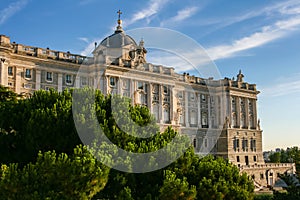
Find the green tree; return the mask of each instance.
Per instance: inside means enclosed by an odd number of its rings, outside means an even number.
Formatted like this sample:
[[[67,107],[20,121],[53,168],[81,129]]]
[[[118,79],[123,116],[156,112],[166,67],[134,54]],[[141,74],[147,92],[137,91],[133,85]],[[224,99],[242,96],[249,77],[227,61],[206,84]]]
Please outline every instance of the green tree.
[[[196,194],[197,194],[196,190],[196,186],[189,186],[189,184],[187,181],[186,176],[181,179],[176,177],[176,173],[171,171],[167,170],[165,172],[164,181],[162,186],[159,191],[159,199],[164,200],[191,200],[196,198]]]
[[[78,146],[74,151],[73,155],[69,156],[63,153],[57,156],[54,151],[51,152],[39,153],[37,160],[34,164],[30,163],[20,169],[17,164],[3,165],[1,166],[0,177],[0,199],[22,199],[26,200],[45,199],[90,199],[98,192],[103,189],[108,179],[109,168],[98,162],[90,153],[86,147]]]
[[[281,153],[280,152],[276,152],[274,153],[273,153],[269,156],[270,162],[275,163],[280,163],[281,161]]]

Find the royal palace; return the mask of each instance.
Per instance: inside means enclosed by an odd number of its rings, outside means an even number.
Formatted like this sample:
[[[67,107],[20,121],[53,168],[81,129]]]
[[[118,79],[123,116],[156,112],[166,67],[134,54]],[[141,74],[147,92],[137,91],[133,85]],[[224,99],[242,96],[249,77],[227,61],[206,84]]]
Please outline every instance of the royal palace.
[[[37,90],[48,90],[52,88],[59,91],[69,88],[76,88],[90,86],[100,90],[105,94],[117,94],[132,98],[132,104],[138,104],[147,106],[156,119],[162,130],[168,126],[172,126],[181,133],[189,136],[196,152],[201,153],[206,152],[225,158],[239,167],[241,171],[245,171],[252,177],[257,188],[268,185],[273,186],[281,173],[294,173],[296,167],[291,163],[281,164],[265,163],[262,151],[262,132],[257,114],[257,98],[259,93],[255,84],[251,84],[244,81],[244,76],[240,70],[236,78],[231,78],[218,79],[197,77],[186,73],[180,74],[175,72],[174,68],[148,63],[146,59],[147,51],[143,39],[138,43],[123,30],[119,18],[117,27],[114,33],[104,39],[95,48],[91,57],[87,57],[45,48],[34,47],[12,42],[8,36],[0,35],[0,84],[6,86],[17,93],[28,95]],[[81,74],[77,73],[81,67]]]

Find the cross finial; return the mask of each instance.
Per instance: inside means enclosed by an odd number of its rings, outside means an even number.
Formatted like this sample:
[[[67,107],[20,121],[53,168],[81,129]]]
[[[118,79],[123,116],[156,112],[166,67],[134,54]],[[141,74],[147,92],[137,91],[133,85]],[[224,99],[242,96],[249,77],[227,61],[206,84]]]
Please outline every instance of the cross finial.
[[[118,13],[118,19],[119,21],[122,13],[120,9],[119,9],[117,13]]]

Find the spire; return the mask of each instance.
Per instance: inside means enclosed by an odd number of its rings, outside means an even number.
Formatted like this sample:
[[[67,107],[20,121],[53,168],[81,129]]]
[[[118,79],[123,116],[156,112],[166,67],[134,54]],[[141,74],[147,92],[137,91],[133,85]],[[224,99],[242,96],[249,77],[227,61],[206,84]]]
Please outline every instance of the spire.
[[[122,24],[121,15],[122,13],[120,9],[119,9],[117,13],[118,13],[118,22],[117,20],[118,25],[115,32],[116,33],[124,32],[123,31],[121,24]]]

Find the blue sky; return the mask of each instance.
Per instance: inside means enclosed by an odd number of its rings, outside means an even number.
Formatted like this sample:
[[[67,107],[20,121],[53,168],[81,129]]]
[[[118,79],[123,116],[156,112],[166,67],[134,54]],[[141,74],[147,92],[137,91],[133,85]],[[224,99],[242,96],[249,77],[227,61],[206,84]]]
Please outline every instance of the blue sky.
[[[124,30],[146,27],[161,27],[178,31],[197,41],[207,52],[218,68],[222,77],[234,77],[241,68],[245,76],[245,82],[256,83],[260,93],[258,103],[264,142],[264,149],[269,150],[278,147],[283,148],[290,146],[299,145],[300,137],[300,52],[300,2],[296,0],[256,0],[246,1],[234,0],[230,1],[226,0],[146,0],[135,1],[105,0],[63,0],[59,1],[17,0],[1,0],[0,9],[0,33],[11,37],[11,41],[23,44],[80,54],[88,54],[95,41],[99,42],[105,37],[111,34],[115,28],[117,16],[116,11],[121,8]],[[179,63],[167,55],[167,59],[159,59],[154,56],[148,58],[149,63],[161,61],[163,65],[174,66]],[[147,49],[147,40],[145,44]]]

